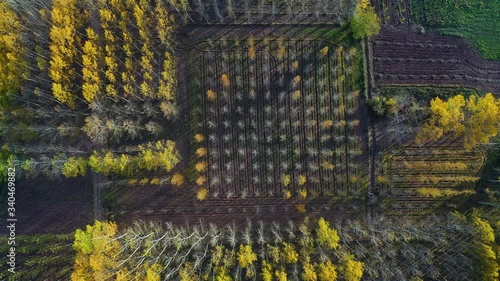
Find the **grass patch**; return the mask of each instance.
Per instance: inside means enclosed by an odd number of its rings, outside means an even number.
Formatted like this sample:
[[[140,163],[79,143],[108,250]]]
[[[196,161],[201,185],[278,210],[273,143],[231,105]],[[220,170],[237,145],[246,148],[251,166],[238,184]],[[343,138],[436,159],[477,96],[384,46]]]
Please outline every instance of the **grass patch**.
[[[418,23],[434,28],[441,33],[448,35],[453,35],[466,38],[471,41],[474,45],[486,59],[500,59],[500,36],[497,34],[500,29],[500,1],[496,0],[450,0],[446,1],[438,0],[412,0],[413,14],[414,20]]]

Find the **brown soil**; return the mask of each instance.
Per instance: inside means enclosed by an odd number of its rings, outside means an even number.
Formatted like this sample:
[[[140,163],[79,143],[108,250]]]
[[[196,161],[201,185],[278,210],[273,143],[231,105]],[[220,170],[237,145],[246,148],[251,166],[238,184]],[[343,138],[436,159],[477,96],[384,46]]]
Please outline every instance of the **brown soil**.
[[[500,62],[485,60],[461,38],[432,34],[420,34],[404,27],[385,26],[378,36],[373,37],[371,41],[373,48],[373,55],[375,82],[379,85],[392,85],[396,84],[413,85],[459,85],[476,88],[485,91],[500,93]]]
[[[210,198],[201,202],[196,200],[196,186],[186,186],[179,188],[173,188],[169,186],[122,186],[106,189],[104,197],[112,201],[112,206],[108,209],[109,218],[115,221],[122,226],[127,226],[138,220],[170,221],[177,224],[196,223],[201,221],[205,224],[212,223],[222,224],[235,222],[240,223],[246,223],[247,219],[285,222],[289,220],[299,220],[307,216],[312,217],[320,216],[331,219],[353,218],[358,217],[362,218],[365,214],[365,208],[361,202],[345,198],[340,202],[328,197],[305,199],[257,198]],[[306,213],[297,212],[297,204],[305,203]]]
[[[48,180],[44,177],[16,182],[15,206],[17,222],[16,223],[16,234],[55,233],[68,233],[85,226],[93,221],[92,208],[92,189],[89,176],[82,178],[70,179],[58,181],[59,180]],[[2,217],[6,218],[7,203],[5,196],[2,202]],[[7,234],[7,229],[2,226],[0,234]]]

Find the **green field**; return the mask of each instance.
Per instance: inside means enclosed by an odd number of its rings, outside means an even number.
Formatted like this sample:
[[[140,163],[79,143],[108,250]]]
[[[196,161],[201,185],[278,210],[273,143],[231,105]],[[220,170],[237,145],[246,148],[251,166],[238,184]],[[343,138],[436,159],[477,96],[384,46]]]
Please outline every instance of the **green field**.
[[[500,59],[500,38],[499,34],[500,28],[500,1],[496,0],[450,0],[446,1],[438,0],[412,0],[413,18],[418,23],[433,28],[444,34],[465,37],[475,46],[486,59]]]

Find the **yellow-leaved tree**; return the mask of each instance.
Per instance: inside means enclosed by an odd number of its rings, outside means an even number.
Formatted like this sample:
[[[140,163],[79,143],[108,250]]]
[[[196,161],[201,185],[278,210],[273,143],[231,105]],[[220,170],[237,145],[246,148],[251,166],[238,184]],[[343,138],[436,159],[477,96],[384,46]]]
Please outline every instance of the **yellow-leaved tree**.
[[[75,233],[75,240],[73,246],[77,252],[74,265],[74,270],[71,276],[71,281],[107,280],[116,273],[117,264],[116,257],[120,248],[119,242],[116,238],[117,226],[114,222],[105,222],[95,221],[94,225],[87,225],[85,230],[77,229]]]
[[[329,222],[325,221],[322,217],[318,221],[317,235],[317,239],[320,245],[322,245],[326,246],[331,249],[335,249],[338,247],[340,239],[335,229],[331,228]]]
[[[53,81],[52,88],[53,94],[56,99],[72,108],[76,108],[76,96],[74,93],[73,80],[76,75],[74,64],[77,60],[77,49],[78,35],[77,30],[79,21],[78,17],[77,4],[77,0],[54,0],[52,6],[51,14],[52,24],[50,31],[50,48],[51,56],[49,74]]]
[[[422,144],[426,141],[435,141],[447,134],[457,137],[463,137],[464,141],[464,149],[471,150],[481,143],[488,143],[492,137],[496,136],[500,127],[500,101],[494,98],[493,94],[488,93],[483,97],[477,97],[473,95],[466,99],[461,95],[450,98],[446,101],[436,98],[431,101],[431,116],[421,128],[416,139],[417,144]]]
[[[10,101],[14,93],[21,85],[21,83],[25,76],[25,64],[23,58],[24,49],[21,40],[21,24],[16,14],[11,10],[6,2],[2,1],[0,4],[0,84],[0,107],[3,107],[10,103]]]
[[[87,40],[84,45],[83,48],[82,62],[83,66],[82,73],[83,78],[82,93],[84,98],[88,103],[92,103],[98,96],[101,92],[101,87],[100,68],[99,61],[102,61],[101,54],[102,56],[102,51],[98,44],[98,36],[92,28],[86,28]]]

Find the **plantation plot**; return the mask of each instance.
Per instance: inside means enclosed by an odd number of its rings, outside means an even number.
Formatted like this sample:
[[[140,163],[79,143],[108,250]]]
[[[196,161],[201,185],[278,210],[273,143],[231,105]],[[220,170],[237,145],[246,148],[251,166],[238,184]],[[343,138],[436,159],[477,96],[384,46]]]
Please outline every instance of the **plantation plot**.
[[[475,194],[475,184],[479,179],[477,175],[484,162],[484,156],[479,150],[465,151],[462,146],[456,146],[449,144],[444,146],[438,145],[431,145],[424,147],[419,147],[410,145],[402,147],[387,157],[384,163],[384,176],[379,177],[379,184],[388,188],[383,190],[387,195],[387,199],[383,202],[382,207],[387,209],[387,214],[396,214],[400,212],[413,212],[417,214],[448,206],[453,203],[457,203],[469,196]]]
[[[356,84],[358,59],[354,48],[347,53],[341,48],[319,41],[277,42],[262,42],[255,44],[252,38],[243,46],[225,42],[218,46],[208,44],[206,51],[192,53],[193,70],[198,82],[195,90],[198,94],[199,99],[194,109],[199,115],[197,133],[205,138],[198,148],[205,152],[199,154],[195,169],[200,173],[198,184],[207,186],[212,196],[239,196],[243,197],[282,196],[288,191],[297,194],[301,191],[307,191],[309,195],[332,195],[336,196],[357,195],[364,182],[365,176],[361,169],[362,150],[358,116],[359,89]]]

